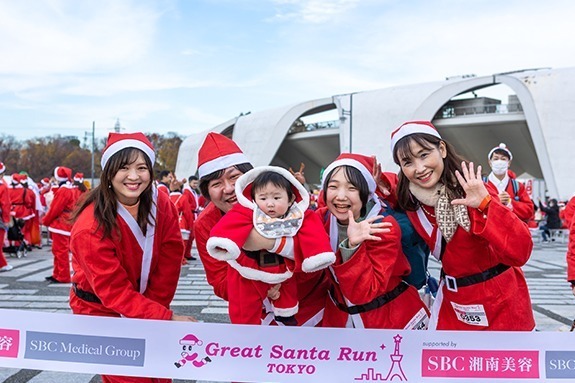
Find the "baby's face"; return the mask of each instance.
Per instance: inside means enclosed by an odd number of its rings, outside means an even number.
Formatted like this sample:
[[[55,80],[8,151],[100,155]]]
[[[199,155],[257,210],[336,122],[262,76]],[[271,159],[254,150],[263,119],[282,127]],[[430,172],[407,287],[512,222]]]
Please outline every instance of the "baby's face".
[[[269,183],[255,192],[255,201],[258,207],[271,218],[275,218],[283,216],[288,211],[290,204],[287,191],[284,189],[277,186],[272,183]]]

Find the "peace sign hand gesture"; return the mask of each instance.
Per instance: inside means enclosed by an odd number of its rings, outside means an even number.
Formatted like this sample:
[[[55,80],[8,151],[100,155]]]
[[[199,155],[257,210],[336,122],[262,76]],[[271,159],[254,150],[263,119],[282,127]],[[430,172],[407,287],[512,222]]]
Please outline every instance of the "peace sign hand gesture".
[[[376,223],[374,222],[384,217],[380,215],[372,217],[360,222],[356,222],[353,216],[353,212],[349,209],[348,214],[348,226],[347,230],[348,238],[348,243],[351,248],[355,247],[362,243],[363,241],[368,240],[380,241],[381,238],[373,234],[382,233],[388,233],[392,230],[389,228],[393,225],[389,222],[382,222]]]
[[[474,170],[474,165],[471,161],[468,168],[466,163],[462,161],[462,167],[463,177],[458,170],[455,171],[455,175],[459,183],[465,191],[466,197],[459,199],[455,199],[450,203],[453,205],[464,205],[473,208],[478,208],[485,197],[489,194],[485,186],[481,176],[481,166],[478,166],[476,173]]]

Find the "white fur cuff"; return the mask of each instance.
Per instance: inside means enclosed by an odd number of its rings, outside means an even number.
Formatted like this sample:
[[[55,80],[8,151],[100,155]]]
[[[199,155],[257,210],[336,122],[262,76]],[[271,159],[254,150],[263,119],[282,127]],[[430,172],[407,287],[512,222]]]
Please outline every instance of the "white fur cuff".
[[[292,316],[298,313],[299,306],[296,303],[296,306],[289,308],[281,308],[275,307],[272,302],[274,315],[277,316],[283,317],[287,317]]]
[[[234,260],[238,258],[240,254],[240,249],[235,242],[227,238],[219,237],[210,237],[207,242],[206,247],[209,254],[214,258],[223,261]]]
[[[334,252],[325,252],[306,258],[302,263],[302,270],[309,273],[323,269],[333,264],[336,258]]]

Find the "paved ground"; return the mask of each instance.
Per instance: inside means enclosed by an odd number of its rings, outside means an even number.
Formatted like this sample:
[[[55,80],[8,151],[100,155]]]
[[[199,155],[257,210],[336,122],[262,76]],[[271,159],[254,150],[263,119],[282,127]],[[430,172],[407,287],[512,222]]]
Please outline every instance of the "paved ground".
[[[524,268],[531,294],[538,331],[568,331],[575,316],[575,300],[566,281],[565,260],[566,243],[552,243],[550,244],[536,244],[531,259]],[[9,258],[9,263],[15,267],[12,271],[0,274],[0,308],[54,312],[70,312],[67,302],[70,284],[49,284],[44,278],[51,274],[52,262],[50,248],[45,246],[42,250],[35,249],[24,258]],[[229,322],[227,314],[227,303],[216,297],[206,281],[204,271],[199,261],[193,261],[182,268],[181,277],[172,307],[177,313],[193,315],[202,321],[224,323]],[[0,382],[19,383],[30,382],[35,383],[56,382],[93,383],[102,381],[98,376],[91,375],[29,370],[0,368]],[[431,274],[438,275],[440,266],[436,263],[430,263]]]

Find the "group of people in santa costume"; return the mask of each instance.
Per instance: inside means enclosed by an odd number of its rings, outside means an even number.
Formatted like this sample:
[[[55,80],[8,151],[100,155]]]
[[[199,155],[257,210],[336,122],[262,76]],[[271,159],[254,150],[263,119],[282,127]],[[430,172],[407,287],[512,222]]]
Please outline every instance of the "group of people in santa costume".
[[[200,191],[210,202],[194,225],[198,249],[208,280],[217,295],[229,301],[231,323],[263,324],[282,323],[274,319],[273,303],[282,294],[282,282],[259,272],[268,271],[264,254],[276,254],[274,265],[283,277],[288,272],[296,287],[299,309],[295,315],[298,326],[417,329],[469,330],[533,330],[535,326],[528,289],[521,267],[528,261],[532,248],[530,232],[518,214],[523,210],[514,204],[522,197],[505,199],[504,191],[482,179],[480,166],[465,162],[428,121],[412,121],[402,125],[392,133],[391,146],[394,160],[400,167],[399,177],[381,172],[375,158],[357,154],[342,154],[324,170],[321,195],[323,207],[313,213],[323,224],[323,230],[314,227],[318,247],[307,251],[307,256],[323,252],[321,244],[326,239],[336,259],[315,270],[307,270],[288,260],[297,259],[280,245],[295,239],[297,234],[271,239],[259,230],[255,202],[249,188],[258,172],[234,142],[219,133],[209,133],[199,151]],[[402,250],[402,229],[388,210],[405,212],[412,226],[442,265],[439,292],[430,312],[421,299],[417,289],[405,282],[410,272],[410,265]],[[292,188],[302,195],[296,180]]]

